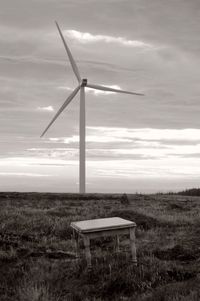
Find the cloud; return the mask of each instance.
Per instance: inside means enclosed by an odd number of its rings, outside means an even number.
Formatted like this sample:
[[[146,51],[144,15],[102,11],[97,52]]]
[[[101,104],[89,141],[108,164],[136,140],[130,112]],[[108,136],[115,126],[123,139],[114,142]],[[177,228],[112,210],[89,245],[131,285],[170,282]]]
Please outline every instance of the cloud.
[[[37,110],[40,111],[46,111],[50,112],[54,111],[54,108],[52,106],[48,106],[46,107],[37,107]]]
[[[167,141],[171,140],[180,141],[186,140],[187,141],[199,141],[200,143],[200,129],[189,128],[183,129],[161,129],[147,128],[143,128],[133,129],[129,128],[107,127],[97,127],[89,126],[88,129],[93,130],[97,132],[103,133],[105,136],[114,137],[121,137],[126,138],[143,140],[150,141]]]
[[[96,177],[102,176],[100,177],[121,178],[129,178],[133,180],[137,179],[154,178],[161,178],[165,179],[170,178],[170,179],[175,178],[183,179],[187,177],[199,177],[199,169],[196,165],[195,160],[191,159],[180,158],[178,162],[176,157],[170,159],[156,160],[118,160],[116,163],[116,160],[109,160],[111,161],[102,160],[100,165],[100,161],[95,161],[91,163],[94,168],[93,171],[93,176]],[[185,163],[189,160],[188,164]]]
[[[73,91],[73,88],[66,86],[58,86],[57,89],[60,90],[64,90]]]
[[[131,139],[116,137],[105,137],[101,135],[98,136],[94,135],[87,135],[86,138],[86,142],[101,143],[107,143],[124,142],[132,142],[132,140]],[[71,137],[55,138],[50,138],[48,139],[52,142],[64,143],[67,144],[74,143],[78,143],[79,141],[79,136],[77,135],[75,135]]]
[[[53,175],[38,174],[34,173],[30,173],[14,172],[0,172],[0,176],[8,176],[8,177],[12,176],[17,177],[15,176],[20,177],[49,177]]]
[[[143,42],[144,41],[134,40],[129,40],[123,37],[117,37],[105,35],[94,35],[90,33],[86,32],[82,32],[74,30],[63,30],[64,34],[68,37],[76,40],[80,42],[81,43],[95,43],[99,42],[110,43],[115,43],[119,44],[123,46],[130,47],[138,48],[149,49],[153,48],[153,46],[151,44]]]
[[[68,165],[76,165],[79,163],[74,161],[69,160],[65,160],[52,158],[44,157],[43,158],[39,156],[35,155],[36,156],[10,157],[4,158],[0,158],[0,165],[2,169],[6,167],[13,168],[32,168],[33,170],[33,166],[46,165],[50,165],[48,166],[55,165],[61,166]]]
[[[34,148],[30,148],[26,150],[26,152],[28,155],[28,156],[44,158],[45,160],[46,158],[53,159],[58,159],[69,160],[73,160],[78,158],[78,154],[79,152],[78,148],[41,148],[38,147]],[[57,164],[62,165],[65,163],[63,162],[57,162],[59,163],[54,163]],[[47,163],[49,162],[45,163],[43,164],[49,164]],[[41,162],[40,164],[42,164]]]
[[[195,154],[200,154],[200,129],[173,129],[157,129],[145,128],[133,129],[125,128],[103,127],[91,127],[87,127],[86,145],[87,157],[90,161],[95,159],[101,160],[103,159],[107,160],[114,159],[118,161],[121,160],[151,160],[158,161],[162,159],[169,160],[173,158],[190,158],[199,157]],[[68,149],[64,148],[52,147],[51,150],[43,149],[41,153],[38,149],[38,156],[45,156],[45,154],[52,158],[73,159],[71,160],[78,159],[78,151],[79,135],[73,135],[68,137],[50,138],[47,141],[58,144],[67,144]]]

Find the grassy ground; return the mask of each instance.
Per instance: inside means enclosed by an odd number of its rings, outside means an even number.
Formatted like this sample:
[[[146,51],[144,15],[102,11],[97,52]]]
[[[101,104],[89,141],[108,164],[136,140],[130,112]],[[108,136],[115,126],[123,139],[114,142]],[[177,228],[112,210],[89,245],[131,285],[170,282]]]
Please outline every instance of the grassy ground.
[[[130,301],[196,301],[200,299],[200,197],[194,197],[163,195],[147,196],[141,195],[87,195],[83,196],[71,194],[0,193],[0,301],[66,301],[70,300],[79,301],[125,300]],[[121,253],[115,253],[113,238],[92,240],[93,270],[87,271],[83,246],[80,242],[81,259],[77,261],[71,228],[69,226],[70,222],[87,219],[116,216],[135,221],[137,225],[136,237],[137,239],[138,267],[131,265],[130,258],[129,242],[126,236],[121,238]]]

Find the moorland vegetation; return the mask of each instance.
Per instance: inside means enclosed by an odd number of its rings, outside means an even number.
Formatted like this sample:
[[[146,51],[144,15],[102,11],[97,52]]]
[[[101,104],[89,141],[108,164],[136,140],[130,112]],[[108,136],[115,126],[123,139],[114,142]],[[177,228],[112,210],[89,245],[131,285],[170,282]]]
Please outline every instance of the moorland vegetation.
[[[200,301],[200,197],[165,194],[159,195],[147,195],[91,194],[81,195],[77,194],[21,193],[0,193],[0,301],[7,301],[104,301],[108,300],[145,301]],[[93,268],[89,271],[86,267],[83,245],[80,241],[80,259],[77,258],[70,222],[88,219],[108,217],[117,216],[134,221],[137,225],[136,235],[137,245],[138,267],[133,266],[130,261],[129,242],[127,237],[121,237],[120,252],[115,254],[113,238],[97,239],[91,242]]]

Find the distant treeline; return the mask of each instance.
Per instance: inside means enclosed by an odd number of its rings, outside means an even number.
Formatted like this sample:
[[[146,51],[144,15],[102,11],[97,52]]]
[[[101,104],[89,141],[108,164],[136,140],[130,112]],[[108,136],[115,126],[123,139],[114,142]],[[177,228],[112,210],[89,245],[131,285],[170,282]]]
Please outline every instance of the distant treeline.
[[[180,195],[191,196],[200,196],[200,188],[191,188],[193,189],[189,189],[176,193]]]

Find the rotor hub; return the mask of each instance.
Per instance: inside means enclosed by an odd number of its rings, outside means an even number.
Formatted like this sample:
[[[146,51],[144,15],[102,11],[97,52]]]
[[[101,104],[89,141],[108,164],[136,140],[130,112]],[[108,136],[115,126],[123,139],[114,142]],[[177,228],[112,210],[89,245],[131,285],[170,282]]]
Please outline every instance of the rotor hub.
[[[82,87],[86,87],[87,85],[87,79],[82,79],[81,87],[82,85]]]

